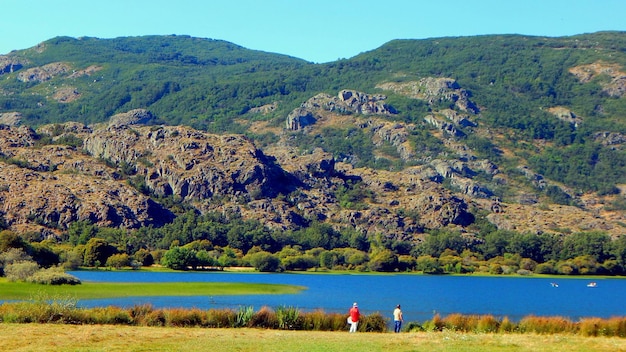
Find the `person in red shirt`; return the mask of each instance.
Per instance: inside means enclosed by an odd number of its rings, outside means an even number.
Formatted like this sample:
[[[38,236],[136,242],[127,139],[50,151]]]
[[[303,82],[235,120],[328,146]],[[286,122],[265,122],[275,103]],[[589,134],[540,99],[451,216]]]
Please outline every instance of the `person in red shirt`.
[[[357,331],[358,321],[359,323],[360,314],[357,303],[355,302],[352,307],[349,311],[350,318],[349,316],[348,321],[350,324],[350,328],[349,332],[352,333]]]

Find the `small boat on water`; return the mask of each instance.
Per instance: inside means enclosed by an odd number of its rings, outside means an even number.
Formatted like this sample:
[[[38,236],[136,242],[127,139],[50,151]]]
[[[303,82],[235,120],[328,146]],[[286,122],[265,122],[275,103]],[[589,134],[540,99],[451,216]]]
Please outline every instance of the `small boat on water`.
[[[550,283],[552,287],[559,287],[558,283],[550,282],[552,283]]]
[[[593,288],[597,287],[597,283],[595,282],[591,282],[587,284],[587,287]]]

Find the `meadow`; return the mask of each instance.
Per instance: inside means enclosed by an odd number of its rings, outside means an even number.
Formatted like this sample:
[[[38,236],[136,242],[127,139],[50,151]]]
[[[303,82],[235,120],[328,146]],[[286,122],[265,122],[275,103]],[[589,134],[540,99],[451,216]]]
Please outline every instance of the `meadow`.
[[[428,351],[436,352],[451,351],[480,352],[503,351],[552,351],[557,352],[626,351],[626,339],[614,337],[586,337],[569,334],[494,334],[464,333],[451,331],[406,333],[362,333],[350,334],[346,332],[273,330],[245,328],[237,329],[174,328],[166,327],[148,327],[105,325],[16,324],[0,324],[0,338],[3,350],[21,352],[37,351],[92,352],[104,351],[111,352],[122,351],[126,352],[153,351],[167,352],[174,351],[238,351],[242,352],[253,351],[338,351],[342,352],[383,351],[389,352]]]
[[[175,282],[143,283],[131,282],[124,283],[96,282],[84,282],[79,285],[42,285],[34,283],[8,281],[6,278],[0,278],[0,300],[25,300],[32,299],[36,296],[59,297],[71,297],[77,299],[89,299],[119,297],[150,296],[182,296],[213,295],[238,295],[261,294],[289,294],[296,293],[305,288],[296,286],[286,285],[254,283],[230,283],[208,282]]]

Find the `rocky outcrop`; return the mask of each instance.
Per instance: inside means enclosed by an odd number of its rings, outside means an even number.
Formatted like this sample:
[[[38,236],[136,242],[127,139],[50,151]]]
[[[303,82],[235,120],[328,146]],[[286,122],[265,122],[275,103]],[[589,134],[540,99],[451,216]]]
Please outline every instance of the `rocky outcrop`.
[[[458,129],[456,125],[447,121],[446,120],[435,115],[426,115],[423,120],[435,127],[441,131],[452,137],[458,138],[464,136],[464,133]]]
[[[359,114],[366,115],[381,114],[385,115],[394,114],[395,110],[392,107],[385,104],[386,96],[382,95],[372,95],[352,90],[342,90],[335,96],[323,93],[317,95],[306,101],[298,108],[292,111],[287,117],[286,126],[287,130],[298,130],[315,123],[318,119],[322,118],[320,110],[342,114]]]
[[[377,85],[377,88],[387,90],[413,98],[427,101],[430,104],[440,101],[448,101],[453,103],[459,110],[470,113],[475,114],[480,112],[479,108],[469,99],[470,95],[468,91],[464,89],[452,78],[444,78],[426,77],[417,81],[403,82],[388,82]]]
[[[84,141],[84,149],[95,157],[102,158],[116,164],[125,163],[132,166],[132,172],[137,174],[155,194],[163,196],[173,195],[185,200],[204,200],[219,196],[242,196],[249,200],[263,195],[271,190],[273,171],[272,166],[267,164],[264,156],[246,137],[235,135],[212,135],[188,128],[167,126],[153,127],[135,125],[131,126],[112,125],[104,129],[96,130]]]
[[[57,62],[41,66],[27,69],[25,71],[18,73],[17,78],[19,81],[26,82],[42,82],[47,81],[51,79],[56,76],[65,74],[72,70],[69,64]]]
[[[14,126],[18,126],[20,123],[22,119],[22,114],[18,112],[8,112],[4,113],[0,113],[0,124],[3,125]]]
[[[0,75],[8,73],[11,73],[21,69],[24,65],[26,63],[24,60],[18,59],[14,57],[2,55],[0,55]]]
[[[616,132],[610,132],[606,131],[604,132],[599,132],[594,134],[593,137],[595,141],[605,146],[610,146],[613,148],[621,148],[622,144],[626,143],[626,135]]]
[[[155,118],[152,113],[144,109],[135,109],[124,113],[120,113],[115,115],[110,118],[109,123],[109,127],[117,127],[135,125],[146,125],[154,122]]]
[[[172,220],[172,214],[160,205],[137,191],[122,180],[118,180],[112,177],[115,170],[89,157],[72,147],[51,145],[32,149],[36,139],[35,132],[26,127],[5,127],[0,130],[0,153],[3,157],[0,167],[0,211],[7,225],[12,229],[25,232],[38,231],[51,234],[67,229],[72,222],[81,220],[91,222],[100,226],[134,228],[151,225],[157,226]]]
[[[61,87],[56,90],[52,96],[54,100],[60,103],[69,103],[74,101],[80,98],[81,94],[75,87]]]
[[[578,116],[570,110],[564,107],[551,107],[547,111],[554,115],[559,119],[566,122],[571,124],[576,127],[577,127],[583,122],[582,118]]]
[[[599,82],[605,92],[611,96],[616,97],[623,97],[626,93],[626,74],[621,66],[617,64],[599,61],[591,64],[577,66],[569,69],[569,72],[576,76],[580,82],[585,83],[592,81],[597,77],[603,75],[609,78],[609,82]]]

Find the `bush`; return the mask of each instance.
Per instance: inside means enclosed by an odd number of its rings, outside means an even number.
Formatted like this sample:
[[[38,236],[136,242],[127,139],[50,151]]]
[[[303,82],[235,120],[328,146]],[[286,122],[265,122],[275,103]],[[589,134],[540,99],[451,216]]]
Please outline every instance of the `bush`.
[[[204,321],[203,317],[205,316],[203,312],[196,308],[192,309],[182,309],[168,309],[164,314],[167,326],[178,327],[187,327],[202,326]]]
[[[108,258],[105,265],[108,267],[113,267],[117,269],[130,266],[131,262],[130,263],[130,258],[127,253],[122,253],[120,254],[114,254],[109,257]]]
[[[253,267],[259,271],[264,272],[275,272],[280,270],[281,262],[279,258],[272,254],[264,251],[261,251],[250,255],[249,259],[250,263]]]
[[[568,319],[561,317],[545,317],[529,316],[523,318],[518,325],[521,332],[532,332],[540,334],[569,333],[576,332],[576,325]]]
[[[253,327],[259,328],[274,329],[278,327],[278,320],[274,311],[268,307],[264,306],[257,312],[252,316],[248,324]]]
[[[32,261],[21,261],[5,265],[4,269],[4,273],[8,280],[13,281],[25,281],[39,270],[38,264]]]
[[[385,318],[379,313],[375,313],[370,315],[364,316],[360,318],[358,327],[359,331],[372,332],[386,332],[387,330],[389,319]]]
[[[234,323],[236,320],[237,313],[235,311],[228,309],[224,310],[210,309],[207,313],[207,324],[206,322],[207,327],[216,328],[223,328],[234,327]]]
[[[298,330],[298,319],[300,315],[299,310],[295,307],[279,306],[276,310],[276,316],[278,321],[278,325],[280,329]]]
[[[65,284],[70,285],[74,285],[81,284],[81,281],[76,277],[70,274],[64,272],[61,268],[53,267],[54,268],[41,269],[36,272],[26,279],[27,282],[50,285],[61,285]]]

